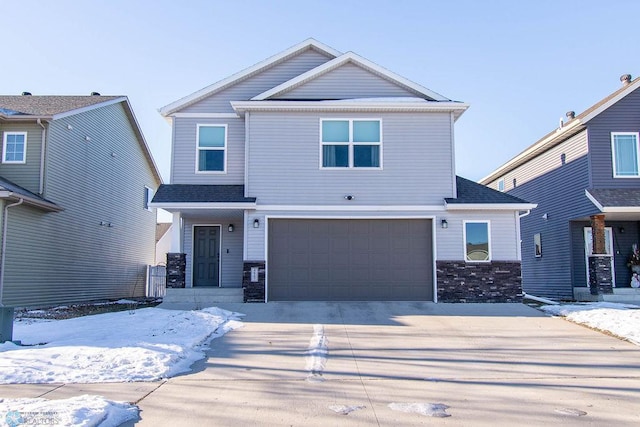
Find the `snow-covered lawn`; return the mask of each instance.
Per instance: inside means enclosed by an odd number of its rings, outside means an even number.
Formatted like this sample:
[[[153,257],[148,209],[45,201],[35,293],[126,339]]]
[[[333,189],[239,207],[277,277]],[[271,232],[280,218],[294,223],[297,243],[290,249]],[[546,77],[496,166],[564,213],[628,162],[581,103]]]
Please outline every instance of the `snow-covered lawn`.
[[[613,335],[627,340],[637,345],[640,345],[640,306],[633,305],[602,302],[588,303],[565,305],[549,305],[541,306],[540,309],[552,315],[564,316],[567,320],[609,333]]]
[[[213,307],[195,311],[182,311],[151,308],[86,316],[63,320],[19,319],[14,326],[14,339],[22,342],[21,346],[8,342],[0,345],[0,384],[19,383],[86,383],[150,381],[173,376],[189,370],[192,363],[204,357],[204,346],[213,339],[241,326],[241,314]],[[34,423],[24,417],[59,417],[58,425],[118,425],[127,420],[137,418],[137,407],[127,403],[109,401],[97,396],[82,396],[63,400],[27,399],[0,399],[0,413],[23,418],[22,424]]]

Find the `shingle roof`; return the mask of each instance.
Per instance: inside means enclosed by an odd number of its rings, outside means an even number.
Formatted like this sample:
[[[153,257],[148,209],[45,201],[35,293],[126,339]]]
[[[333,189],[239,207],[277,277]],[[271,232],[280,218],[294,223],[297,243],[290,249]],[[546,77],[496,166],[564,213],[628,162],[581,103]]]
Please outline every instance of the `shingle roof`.
[[[459,176],[456,176],[457,198],[445,198],[447,204],[527,204],[528,202],[516,197],[490,188]]]
[[[51,210],[63,210],[53,202],[46,199],[4,178],[0,176],[0,191],[8,191],[20,197],[26,198],[33,202],[33,204],[43,205]]]
[[[253,197],[244,197],[244,185],[203,185],[181,184],[163,184],[157,190],[153,198],[152,203],[252,203],[257,200]]]
[[[587,190],[598,202],[602,207],[640,207],[640,189],[635,189],[632,188],[628,189],[589,189]]]
[[[26,115],[43,116],[51,116],[115,99],[123,97],[119,96],[31,96],[27,95],[15,96],[10,96],[2,95],[0,98],[0,112],[3,110],[10,110],[14,116],[16,112]]]

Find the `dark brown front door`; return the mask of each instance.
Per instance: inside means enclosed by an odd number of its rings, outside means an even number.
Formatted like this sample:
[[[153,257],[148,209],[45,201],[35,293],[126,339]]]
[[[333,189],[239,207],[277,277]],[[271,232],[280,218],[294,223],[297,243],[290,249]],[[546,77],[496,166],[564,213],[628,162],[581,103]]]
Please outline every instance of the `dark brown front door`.
[[[195,226],[194,232],[193,269],[193,286],[219,286],[219,264],[220,257],[219,248],[220,226]]]

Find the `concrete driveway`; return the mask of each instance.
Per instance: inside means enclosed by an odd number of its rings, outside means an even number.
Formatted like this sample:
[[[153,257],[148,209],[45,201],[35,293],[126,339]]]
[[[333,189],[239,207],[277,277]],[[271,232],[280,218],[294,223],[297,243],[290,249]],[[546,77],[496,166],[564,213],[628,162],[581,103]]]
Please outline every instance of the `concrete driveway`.
[[[271,303],[267,304],[222,304],[223,308],[245,313],[244,326],[212,342],[207,358],[195,365],[195,372],[158,383],[142,383],[50,386],[38,385],[30,386],[34,393],[49,388],[44,398],[62,398],[84,393],[101,394],[110,399],[134,401],[141,409],[142,426],[404,426],[430,424],[462,426],[538,426],[547,425],[640,426],[640,347],[518,304],[353,303]],[[2,396],[12,397],[4,385]],[[423,414],[445,415],[449,417],[432,417]]]

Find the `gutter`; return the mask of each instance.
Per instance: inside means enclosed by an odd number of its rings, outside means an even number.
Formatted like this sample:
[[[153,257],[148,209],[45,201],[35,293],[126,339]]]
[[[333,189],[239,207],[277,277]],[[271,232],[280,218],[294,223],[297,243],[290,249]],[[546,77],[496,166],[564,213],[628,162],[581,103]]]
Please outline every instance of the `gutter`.
[[[8,210],[9,208],[21,205],[25,200],[21,197],[18,202],[5,206],[3,213],[2,243],[0,257],[0,307],[4,307],[3,301],[4,281],[6,244],[7,229],[8,217]]]
[[[41,138],[41,153],[40,166],[39,189],[39,195],[43,196],[44,188],[44,177],[45,157],[46,135],[46,127],[42,123],[42,121],[39,117],[37,120],[37,124],[42,127]]]

